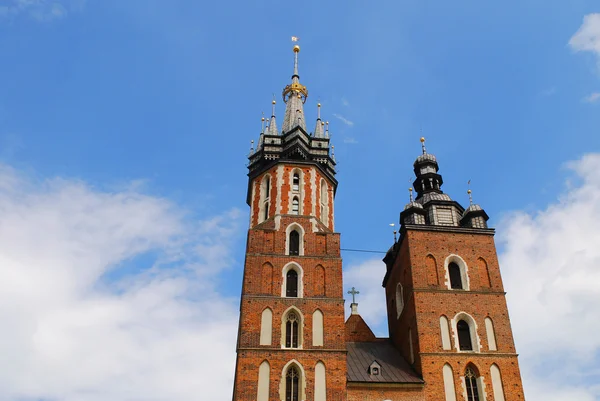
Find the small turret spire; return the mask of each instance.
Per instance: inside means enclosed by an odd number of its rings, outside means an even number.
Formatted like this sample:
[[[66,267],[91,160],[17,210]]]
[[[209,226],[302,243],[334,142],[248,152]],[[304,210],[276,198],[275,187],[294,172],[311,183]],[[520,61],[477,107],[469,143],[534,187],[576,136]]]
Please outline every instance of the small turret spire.
[[[275,115],[275,108],[276,102],[274,98],[272,101],[272,115],[269,124],[269,128],[267,133],[270,135],[278,135],[278,133]]]
[[[413,189],[411,186],[409,189],[409,194],[410,202],[412,203],[414,201],[413,196]]]
[[[319,103],[317,104],[318,110],[318,115],[315,128],[314,135],[315,138],[324,138],[323,125],[324,127],[323,121],[322,123],[320,115],[321,113],[321,104]]]
[[[325,134],[325,138],[329,138],[329,123],[327,120],[325,123],[326,127]]]
[[[261,134],[264,134],[265,128],[265,121],[264,112],[262,113],[261,124]]]
[[[422,153],[424,154],[428,153],[426,152],[425,141],[425,137],[421,137],[420,139],[422,146]]]

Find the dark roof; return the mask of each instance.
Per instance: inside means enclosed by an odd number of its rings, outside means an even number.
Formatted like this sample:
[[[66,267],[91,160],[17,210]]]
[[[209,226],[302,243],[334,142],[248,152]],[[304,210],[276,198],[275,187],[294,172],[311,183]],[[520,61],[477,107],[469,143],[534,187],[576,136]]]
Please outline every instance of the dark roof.
[[[378,339],[377,341],[371,342],[347,342],[347,348],[348,352],[347,357],[347,380],[351,382],[386,383],[422,384],[423,381],[405,360],[388,339]],[[379,375],[374,376],[369,374],[369,367],[376,360],[381,367],[381,371]]]

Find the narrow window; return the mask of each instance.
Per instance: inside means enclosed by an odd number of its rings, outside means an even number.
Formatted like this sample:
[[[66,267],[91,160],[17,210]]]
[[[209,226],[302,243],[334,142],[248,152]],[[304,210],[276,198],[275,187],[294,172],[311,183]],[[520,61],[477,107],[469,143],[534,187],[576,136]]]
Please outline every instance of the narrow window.
[[[259,374],[257,394],[257,401],[269,401],[269,391],[270,367],[268,362],[264,361],[259,368]]]
[[[314,397],[314,401],[326,401],[327,390],[326,387],[326,371],[325,366],[322,362],[318,362],[315,367],[315,384]]]
[[[455,263],[451,262],[448,266],[451,288],[454,289],[463,289],[460,267]]]
[[[286,397],[286,401],[299,401],[299,375],[298,370],[293,365],[288,371],[286,375],[286,392],[285,390]]]
[[[300,236],[297,230],[292,230],[289,235],[289,255],[299,255],[300,243]]]
[[[294,312],[290,312],[287,317],[286,322],[286,348],[298,348],[298,317]]]
[[[299,201],[298,197],[294,197],[292,203],[292,214],[297,215],[299,214]]]
[[[287,272],[286,277],[286,297],[298,297],[298,274],[295,270],[291,269]]]
[[[456,401],[456,393],[455,389],[453,373],[452,369],[450,365],[446,364],[443,368],[443,378],[445,393],[445,401]]]
[[[264,207],[264,220],[267,220],[269,216],[269,201],[266,201]]]
[[[324,333],[323,315],[320,310],[316,310],[313,314],[313,346],[323,346],[323,331]]]
[[[457,328],[459,343],[459,349],[465,351],[463,350],[471,351],[473,350],[469,324],[463,320],[460,320],[457,324]]]
[[[484,321],[485,323],[486,330],[489,350],[493,351],[497,351],[497,346],[495,336],[494,328],[492,320],[488,317],[486,317]]]
[[[267,308],[262,312],[261,321],[260,341],[259,344],[262,345],[271,345],[272,339],[272,313],[271,309]]]
[[[440,325],[442,342],[442,346],[443,350],[450,350],[451,348],[450,335],[447,318],[445,316],[441,316],[440,319]]]
[[[477,377],[471,367],[466,369],[465,376],[465,383],[467,391],[467,401],[479,401],[479,392],[478,388]]]
[[[271,178],[267,177],[265,183],[265,199],[269,199],[270,195],[270,179]]]
[[[298,192],[299,190],[300,178],[298,173],[294,173],[293,178],[293,183],[292,188],[294,192]]]
[[[494,401],[505,401],[505,399],[499,367],[495,364],[492,364],[490,371],[491,375],[492,385],[494,396]]]

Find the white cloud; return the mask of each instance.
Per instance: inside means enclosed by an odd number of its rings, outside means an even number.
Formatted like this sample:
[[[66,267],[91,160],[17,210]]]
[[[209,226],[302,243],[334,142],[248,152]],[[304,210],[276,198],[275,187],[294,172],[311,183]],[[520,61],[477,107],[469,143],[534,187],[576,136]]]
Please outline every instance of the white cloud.
[[[593,103],[599,100],[600,98],[600,92],[594,92],[587,96],[582,100],[587,103]]]
[[[346,125],[352,127],[354,124],[355,123],[351,121],[344,117],[344,116],[337,114],[333,113],[335,114],[332,115],[341,121]]]
[[[534,214],[517,212],[506,217],[498,227],[498,237],[505,246],[505,251],[500,257],[505,286],[508,292],[509,309],[523,373],[528,401],[569,399],[597,400],[600,395],[600,390],[594,383],[600,382],[600,361],[597,356],[600,351],[600,322],[598,311],[600,300],[600,247],[600,227],[597,223],[600,219],[600,154],[588,154],[580,160],[567,164],[581,183],[574,187],[545,209]]]
[[[600,64],[600,13],[593,13],[585,16],[582,24],[577,32],[570,39],[569,44],[574,51],[588,51],[596,54],[596,55]]]
[[[9,5],[0,6],[0,16],[9,17],[15,17],[21,15],[26,15],[39,21],[49,21],[64,18],[71,12],[81,10],[87,0],[9,0]]]
[[[548,96],[553,96],[557,91],[556,87],[551,87],[542,91],[541,94],[543,96],[550,97]]]
[[[185,212],[166,200],[142,194],[135,187],[114,193],[96,190],[81,182],[61,179],[36,182],[2,165],[0,173],[0,320],[4,329],[0,335],[0,401],[33,400],[92,401],[157,400],[197,400],[200,393],[202,399],[225,400],[231,397],[237,322],[237,300],[224,299],[217,291],[218,274],[231,266],[230,243],[238,230],[239,212],[234,211],[202,221],[192,222]]]
[[[349,102],[346,98],[342,97],[341,100],[342,105],[347,107],[349,106]]]

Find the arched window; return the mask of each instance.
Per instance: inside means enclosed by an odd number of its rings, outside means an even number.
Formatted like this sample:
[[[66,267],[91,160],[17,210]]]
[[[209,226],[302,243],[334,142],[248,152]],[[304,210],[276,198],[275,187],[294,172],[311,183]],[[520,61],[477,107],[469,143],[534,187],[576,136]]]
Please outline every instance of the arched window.
[[[297,215],[299,214],[299,201],[298,197],[294,197],[292,203],[292,214]]]
[[[263,213],[262,218],[263,221],[269,218],[270,197],[271,187],[270,176],[266,175],[263,180],[261,187],[262,187],[262,191],[261,195],[262,205],[261,205]]]
[[[467,392],[467,401],[478,401],[480,400],[479,396],[479,392],[477,376],[472,368],[468,367],[465,372],[465,384]]]
[[[321,180],[320,200],[321,202],[321,221],[326,225],[324,226],[328,226],[328,213],[329,215],[328,206],[328,191],[327,184],[325,180]]]
[[[257,401],[269,401],[269,394],[270,372],[270,366],[268,362],[264,360],[259,368],[259,375],[257,393]]]
[[[299,397],[300,391],[299,392],[300,375],[298,370],[295,366],[291,366],[288,370],[286,374],[286,386],[285,393],[286,401],[299,401]]]
[[[443,368],[443,378],[445,393],[445,401],[456,401],[456,394],[454,382],[453,371],[449,364],[445,364]]]
[[[398,283],[396,289],[396,307],[397,319],[399,319],[402,313],[404,306],[404,301],[403,288],[401,284],[402,283]]]
[[[300,235],[297,230],[292,230],[289,235],[289,255],[299,255],[300,245]]]
[[[295,192],[299,192],[300,182],[300,177],[298,173],[294,173],[293,175],[293,179],[292,190]]]
[[[465,320],[461,320],[457,322],[457,331],[459,343],[459,349],[463,351],[472,351],[473,349],[471,336],[469,324]]]
[[[462,279],[461,274],[461,269],[456,263],[452,262],[448,265],[448,271],[450,279],[451,288],[454,289],[463,289]]]
[[[296,270],[292,269],[289,269],[286,275],[286,297],[298,297],[298,274]]]
[[[299,324],[299,318],[296,313],[292,311],[287,316],[285,326],[285,348],[298,348],[299,340],[298,336]]]

